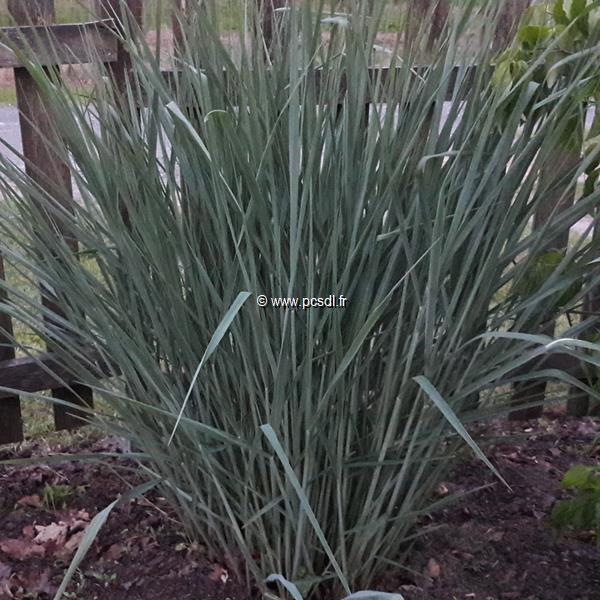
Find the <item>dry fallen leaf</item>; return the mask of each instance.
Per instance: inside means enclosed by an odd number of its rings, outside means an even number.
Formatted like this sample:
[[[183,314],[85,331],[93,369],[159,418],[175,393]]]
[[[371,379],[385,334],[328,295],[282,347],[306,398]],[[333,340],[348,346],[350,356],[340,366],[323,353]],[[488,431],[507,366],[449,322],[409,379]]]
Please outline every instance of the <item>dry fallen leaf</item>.
[[[23,497],[19,500],[17,502],[18,505],[26,507],[41,508],[42,506],[42,502],[38,494]]]
[[[57,551],[56,555],[60,558],[67,558],[74,554],[78,548],[84,535],[84,531],[79,531],[70,537],[62,547]]]
[[[115,543],[110,546],[106,551],[103,556],[104,560],[114,561],[118,561],[123,555],[126,551],[125,545],[119,543]]]
[[[90,518],[90,516],[88,512],[84,510],[79,510],[72,514],[72,516],[74,520],[74,522],[82,521],[83,522],[89,522]]]
[[[227,582],[229,578],[228,572],[222,567],[218,565],[215,565],[212,572],[210,573],[208,577],[211,581],[216,582],[222,582],[223,584]]]
[[[40,557],[45,556],[45,548],[29,540],[19,539],[7,539],[0,541],[0,551],[10,557],[20,561],[28,559],[35,556]]]
[[[425,575],[433,579],[439,578],[441,573],[441,569],[439,564],[434,558],[430,558],[425,569]]]
[[[39,544],[54,544],[61,547],[66,542],[68,531],[68,526],[63,522],[59,523],[52,523],[47,526],[40,526],[36,525],[35,528],[37,534],[34,539],[35,542]]]
[[[82,531],[86,528],[89,523],[87,520],[76,519],[68,524],[69,533],[71,534]]]
[[[495,531],[492,529],[487,531],[486,533],[487,539],[494,542],[498,542],[502,541],[504,536],[504,532],[502,531]]]
[[[199,565],[195,561],[191,561],[183,567],[177,574],[179,577],[183,577],[188,576],[194,573],[198,567]]]
[[[51,596],[55,593],[56,589],[50,583],[50,574],[48,569],[41,571],[33,571],[26,574],[22,573],[18,575],[15,581],[28,595],[35,595],[36,598],[39,594],[45,594]]]
[[[27,538],[33,539],[35,536],[35,530],[33,525],[27,525],[23,527],[22,531],[23,535]]]
[[[11,591],[9,582],[5,579],[1,579],[3,580],[0,580],[0,598],[12,599],[14,596]]]
[[[444,483],[440,483],[436,489],[436,493],[440,496],[445,496],[449,493],[449,489],[447,485]]]
[[[0,581],[3,579],[8,579],[12,572],[12,567],[4,563],[0,562]]]

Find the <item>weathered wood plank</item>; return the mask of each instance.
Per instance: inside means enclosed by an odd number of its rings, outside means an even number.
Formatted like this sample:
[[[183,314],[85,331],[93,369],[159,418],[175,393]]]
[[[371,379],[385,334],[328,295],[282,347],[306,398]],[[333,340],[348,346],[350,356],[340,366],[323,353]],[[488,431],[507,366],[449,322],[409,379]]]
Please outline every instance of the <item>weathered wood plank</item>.
[[[96,14],[102,19],[109,19],[114,24],[113,27],[122,34],[128,34],[127,27],[132,28],[143,25],[143,0],[95,0],[95,6]],[[116,60],[112,61],[105,61],[119,91],[124,94],[131,77],[131,71],[132,65],[130,56],[123,44],[118,43]]]
[[[98,17],[110,19],[114,24],[115,30],[123,39],[143,26],[143,18],[144,12],[142,0],[94,0],[94,6]],[[127,90],[132,81],[132,63],[130,55],[123,43],[119,41],[116,61],[105,64],[116,91],[115,97],[126,106],[128,101],[127,96]],[[124,205],[120,203],[119,209],[125,224],[130,227],[129,213]]]
[[[71,377],[67,370],[54,360],[50,353],[37,358],[28,357],[16,358],[0,362],[0,387],[21,391],[27,393],[33,393],[60,388],[63,384],[59,381],[69,381]],[[8,392],[0,391],[1,407],[9,396]]]
[[[173,0],[171,11],[171,20],[174,42],[175,57],[178,57],[181,52],[181,46],[183,42],[182,22],[187,12],[186,0]]]
[[[112,27],[112,21],[105,20],[96,22],[77,24],[53,25],[48,27],[38,26],[11,27],[0,29],[0,68],[18,68],[24,66],[23,61],[15,50],[21,51],[28,57],[32,57],[38,65],[46,66],[100,62],[110,63],[118,60],[118,43]]]
[[[595,322],[587,335],[587,339],[593,339],[600,334],[600,288],[596,288],[591,290],[585,299],[584,303],[582,319],[595,319]],[[592,406],[590,395],[585,394],[574,388],[570,393],[567,405],[567,413],[572,416],[581,417],[588,415]],[[600,208],[596,208],[593,212],[595,223],[593,234],[595,241],[600,241],[600,224],[598,220],[600,216]],[[594,368],[589,368],[589,374],[597,374],[598,370]]]
[[[0,361],[0,388],[15,389],[25,393],[35,393],[47,390],[56,390],[62,387],[63,382],[73,382],[73,377],[70,371],[50,352],[37,357],[23,357]],[[109,365],[91,352],[90,357],[97,364],[99,376],[105,375],[109,376],[118,371],[115,365]],[[11,396],[9,392],[0,390],[0,407],[10,400]]]
[[[498,17],[494,41],[494,49],[496,53],[505,50],[512,42],[516,34],[524,14],[526,10],[530,7],[532,0],[505,0]]]
[[[440,38],[446,26],[449,17],[450,7],[448,0],[411,0],[407,5],[407,13],[408,20],[405,32],[406,46],[412,46],[421,43],[423,35],[427,38],[427,49],[431,50]]]
[[[261,27],[262,39],[264,43],[262,50],[265,54],[266,59],[272,58],[272,52],[275,42],[277,41],[278,33],[284,33],[280,31],[281,29],[282,21],[281,17],[277,17],[277,10],[285,7],[285,0],[258,0],[258,4],[261,17]]]
[[[34,393],[45,390],[60,388],[62,381],[68,382],[72,381],[72,375],[53,354],[47,353],[37,357],[26,357],[0,361],[0,388],[17,389],[26,393]],[[513,375],[522,375],[534,370],[550,369],[564,371],[576,377],[584,375],[584,368],[580,360],[570,355],[561,353],[554,353],[538,358],[514,372]],[[98,369],[98,377],[104,375],[108,376],[118,373],[118,365],[110,365],[91,353],[89,359],[94,361]],[[9,392],[0,392],[0,406],[10,396]]]
[[[23,440],[23,425],[22,421],[20,400],[18,396],[13,395],[9,395],[0,402],[0,444],[17,442]],[[13,333],[12,321],[10,317],[2,311],[2,304],[6,299],[6,294],[3,289],[0,289],[0,361],[4,361],[13,359],[15,355],[14,350],[11,344],[11,340]],[[0,255],[0,280],[5,278],[3,258]]]
[[[22,441],[24,437],[20,398],[17,396],[0,397],[0,444],[16,443]]]
[[[575,200],[574,195],[569,193],[570,187],[569,176],[574,173],[581,158],[580,152],[570,147],[566,144],[562,144],[551,150],[547,160],[540,172],[540,185],[542,190],[546,190],[544,201],[538,208],[533,218],[533,230],[542,230],[553,217],[568,209]],[[515,385],[513,397],[515,406],[526,401],[543,401],[546,393],[546,382],[540,382],[532,386],[531,384]],[[525,420],[540,417],[543,411],[543,404],[539,406],[516,411],[510,414],[510,420]],[[547,242],[550,249],[565,253],[569,243],[569,231],[564,231]],[[546,335],[553,336],[555,331],[555,323],[551,322],[540,332]]]
[[[55,129],[54,120],[33,78],[25,68],[14,68],[22,140],[26,171],[30,177],[57,199],[61,199],[66,209],[70,209],[73,197],[70,168],[60,157],[58,150],[64,144]],[[8,9],[18,25],[47,25],[54,20],[54,0],[35,0],[35,2],[11,2]],[[74,405],[92,405],[93,400],[92,391],[79,385],[71,388],[58,388],[53,391],[54,397]],[[57,429],[68,429],[76,427],[81,424],[74,410],[60,405],[54,405],[55,425]],[[77,250],[77,241],[62,223],[52,222],[57,230],[57,235],[62,235],[73,250]],[[61,310],[55,303],[49,291],[42,288],[42,302],[56,314],[61,314]]]

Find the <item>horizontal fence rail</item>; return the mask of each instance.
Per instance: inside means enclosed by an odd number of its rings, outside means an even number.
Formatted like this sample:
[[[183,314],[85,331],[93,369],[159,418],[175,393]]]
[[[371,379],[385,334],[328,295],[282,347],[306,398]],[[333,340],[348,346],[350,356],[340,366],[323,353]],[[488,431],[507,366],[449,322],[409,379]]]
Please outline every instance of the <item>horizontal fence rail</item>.
[[[58,138],[49,139],[53,120],[32,76],[25,67],[28,57],[33,56],[38,65],[55,69],[57,74],[61,65],[104,63],[121,82],[127,67],[127,58],[117,35],[115,22],[111,18],[120,5],[120,0],[98,0],[97,7],[100,19],[94,22],[62,25],[54,24],[55,16],[54,0],[9,0],[8,8],[17,26],[0,29],[0,67],[14,69],[25,167],[28,173],[39,185],[50,193],[61,191],[61,196],[73,198],[70,167],[57,159],[57,153],[50,150],[51,146],[59,147],[63,142]],[[0,386],[9,389],[17,389],[24,393],[50,392],[58,402],[53,404],[55,429],[71,429],[81,425],[84,412],[77,410],[76,406],[89,407],[93,405],[92,390],[72,381],[72,377],[53,355],[53,348],[49,346],[47,354],[39,357],[15,358],[14,350],[9,344],[12,333],[12,324],[7,314],[0,311],[0,330],[4,332],[0,337]],[[18,442],[24,438],[20,398],[12,392],[0,394],[0,443]],[[44,304],[59,314],[60,308],[46,291],[41,289]],[[57,227],[57,235],[63,236],[72,250],[78,251],[77,241],[69,237]],[[139,15],[140,0],[125,0],[125,6]],[[0,276],[4,278],[3,262]]]
[[[7,398],[11,398],[14,394],[8,390],[18,390],[25,393],[33,393],[61,388],[65,382],[73,381],[70,371],[62,365],[55,355],[50,352],[36,357],[23,357],[0,361],[0,389],[0,407]],[[587,370],[579,359],[565,353],[557,352],[533,359],[510,375],[512,376],[529,373],[533,370],[561,370],[577,378],[587,377]],[[118,371],[118,365],[110,365],[98,358],[95,362],[98,369],[99,374],[109,375]]]
[[[41,66],[50,66],[99,62],[106,63],[118,61],[118,44],[111,19],[89,23],[46,26],[32,26],[5,28],[0,29],[0,68],[19,68],[26,65],[18,55],[20,50],[27,56],[31,52],[36,58],[36,62]]]

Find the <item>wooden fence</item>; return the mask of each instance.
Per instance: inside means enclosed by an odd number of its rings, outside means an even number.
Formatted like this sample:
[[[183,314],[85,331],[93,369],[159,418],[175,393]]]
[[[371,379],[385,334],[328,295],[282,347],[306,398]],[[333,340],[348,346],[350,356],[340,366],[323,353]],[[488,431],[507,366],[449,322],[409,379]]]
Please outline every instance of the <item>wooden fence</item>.
[[[37,59],[49,69],[59,69],[60,65],[89,63],[99,59],[110,69],[117,86],[123,90],[128,77],[129,59],[115,32],[116,23],[112,18],[121,1],[125,3],[134,19],[141,25],[143,14],[143,0],[95,0],[98,18],[96,22],[67,25],[55,25],[54,0],[8,0],[9,10],[19,28],[3,28],[2,34],[18,45],[25,44],[35,51]],[[48,132],[52,131],[51,118],[32,77],[7,46],[0,46],[0,68],[14,68],[15,82],[26,171],[42,186],[50,192],[60,192],[60,197],[72,198],[71,177],[68,165],[57,160],[56,155],[48,150]],[[47,348],[47,353],[39,357],[16,358],[11,342],[12,320],[0,310],[0,388],[21,390],[27,394],[50,390],[54,398],[77,405],[93,403],[92,391],[76,384],[68,388],[61,387],[59,381],[69,381],[69,374],[53,360],[52,347]],[[0,391],[0,444],[23,440],[23,426],[20,398]],[[55,429],[73,428],[81,423],[81,415],[59,403],[53,403]],[[578,361],[567,355],[553,354],[544,359],[544,367],[565,370],[582,377],[582,369]],[[258,0],[267,3],[264,13],[268,17],[264,27],[267,34],[271,29],[269,20],[273,7],[280,0]],[[534,227],[542,227],[552,211],[544,210],[537,216]],[[530,398],[532,389],[515,388],[515,397],[517,401],[526,394]],[[374,80],[387,74],[385,69],[372,69],[371,74]],[[556,197],[548,199],[548,208],[553,209],[562,194],[558,189]],[[77,250],[77,241],[68,238],[68,232],[59,232],[68,242],[73,250]],[[42,297],[47,306],[58,309],[42,288]],[[537,416],[539,408],[515,415],[519,417]],[[532,390],[536,394],[544,394],[546,384],[540,383]],[[598,310],[598,301],[591,301],[588,307],[589,311]],[[4,264],[0,255],[0,278],[4,278]],[[567,239],[557,240],[561,247],[566,247]],[[49,141],[57,145],[63,142],[58,138]],[[173,28],[178,38],[177,20]],[[4,299],[0,290],[0,307]]]
[[[18,28],[2,28],[3,39],[34,53],[40,64],[58,73],[61,65],[91,63],[98,60],[107,65],[119,87],[124,87],[127,78],[128,58],[115,33],[116,21],[112,18],[120,4],[118,0],[96,0],[96,8],[99,20],[91,23],[55,25],[55,0],[8,0],[8,9]],[[59,197],[73,198],[69,166],[61,162],[49,148],[62,144],[61,138],[52,139],[52,120],[33,78],[20,62],[8,44],[0,47],[0,68],[13,68],[14,74],[24,159],[26,171],[38,184],[51,193],[59,192]],[[75,384],[67,388],[61,387],[58,381],[68,381],[68,374],[58,365],[53,363],[52,348],[48,347],[45,356],[16,358],[11,343],[13,329],[10,317],[0,311],[0,387],[19,390],[32,393],[50,390],[54,398],[76,405],[93,405],[92,391]],[[20,398],[0,392],[0,444],[23,440],[23,426]],[[63,404],[54,403],[54,423],[56,429],[71,429],[81,424],[81,414]],[[125,0],[134,18],[141,20],[143,0]],[[46,306],[60,312],[48,293],[41,289],[42,300]],[[64,237],[73,251],[77,251],[77,241],[69,237],[66,231],[56,233]],[[4,278],[4,264],[0,255],[0,277]]]

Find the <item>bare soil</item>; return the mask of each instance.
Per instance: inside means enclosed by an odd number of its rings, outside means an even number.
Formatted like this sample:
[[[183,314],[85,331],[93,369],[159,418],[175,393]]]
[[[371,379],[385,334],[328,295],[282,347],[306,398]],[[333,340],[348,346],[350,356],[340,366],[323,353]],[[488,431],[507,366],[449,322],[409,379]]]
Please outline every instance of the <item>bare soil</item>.
[[[548,515],[556,501],[566,495],[560,488],[560,479],[572,464],[600,464],[600,418],[573,419],[557,411],[529,423],[494,422],[474,431],[512,489],[496,481],[483,464],[467,458],[437,493],[442,497],[490,485],[422,522],[427,533],[411,549],[409,571],[390,571],[377,588],[402,593],[406,600],[600,600],[600,550],[590,532],[560,537],[549,525]],[[52,598],[89,520],[139,478],[117,467],[116,460],[107,464],[67,462],[51,465],[0,466],[0,599]],[[204,548],[189,542],[163,498],[151,494],[148,500],[136,500],[114,510],[69,589],[69,598],[81,600],[181,600],[250,600],[254,593],[242,582],[237,582],[222,561],[211,559]],[[38,457],[54,452],[98,453],[119,451],[119,443],[110,439],[94,439],[89,434],[70,447],[32,443],[0,449],[0,459]],[[48,489],[58,492],[51,498]]]
[[[461,464],[444,488],[445,493],[467,492],[487,483],[491,486],[466,497],[459,503],[431,517],[428,527],[442,526],[419,541],[412,554],[413,569],[423,574],[403,590],[407,600],[451,600],[460,599],[483,600],[600,600],[600,550],[591,531],[569,536],[560,535],[551,527],[549,516],[556,501],[570,496],[560,486],[563,475],[574,464],[600,465],[600,419],[591,417],[580,419],[565,416],[563,411],[549,414],[538,420],[522,423],[495,422],[479,432],[493,441],[485,450],[511,488],[507,488],[496,480],[483,463],[473,460]]]

